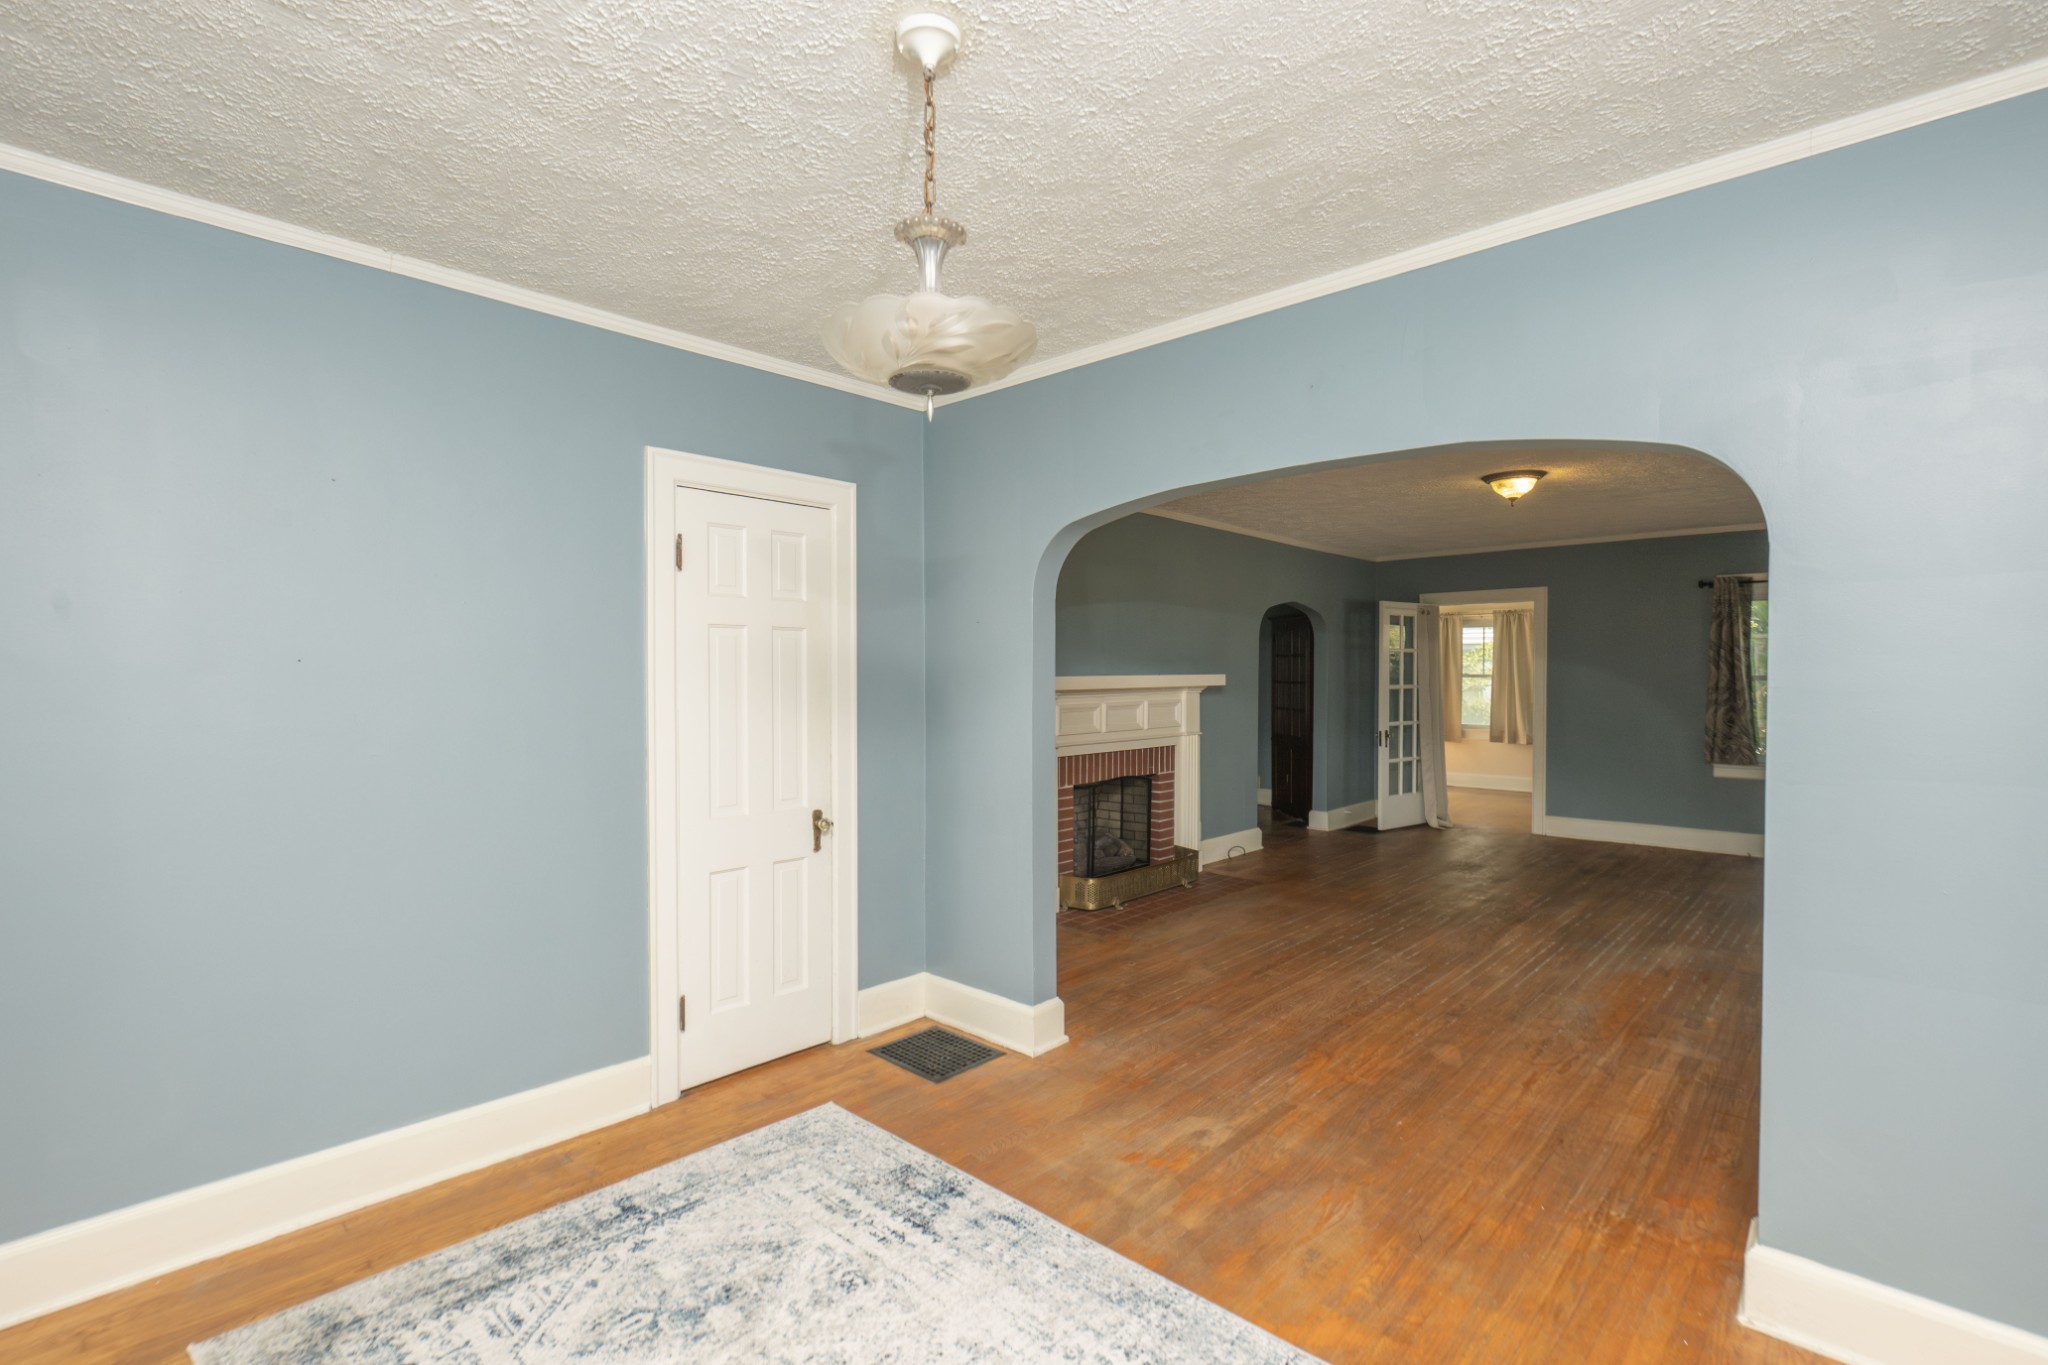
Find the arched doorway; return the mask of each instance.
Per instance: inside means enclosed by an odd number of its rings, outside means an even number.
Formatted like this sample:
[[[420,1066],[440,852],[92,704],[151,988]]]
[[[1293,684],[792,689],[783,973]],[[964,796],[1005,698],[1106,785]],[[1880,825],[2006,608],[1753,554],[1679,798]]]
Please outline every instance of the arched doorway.
[[[1268,830],[1265,848],[1209,869],[1204,889],[1117,926],[1060,924],[1072,1033],[1124,1068],[1135,1106],[1155,1103],[1151,1077],[1173,1074],[1173,1057],[1267,1054],[1282,1076],[1304,1054],[1329,1082],[1302,1105],[1391,1164],[1443,1161],[1441,1189],[1471,1178],[1472,1204],[1449,1221],[1491,1219],[1520,1198],[1489,1185],[1497,1155],[1463,1166],[1447,1155],[1488,1127],[1431,1089],[1440,1067],[1462,1068],[1461,1083],[1526,1099],[1522,1120],[1542,1128],[1579,1114],[1590,1124],[1633,1123],[1628,1089],[1565,1057],[1534,1083],[1517,1061],[1592,1020],[1661,1010],[1660,971],[1711,982],[1695,1018],[1722,1023],[1712,1037],[1672,1030],[1695,1062],[1690,1091],[1733,1097],[1717,1111],[1712,1141],[1720,1153],[1745,1152],[1756,1093],[1745,1047],[1756,1038],[1755,976],[1760,924],[1757,866],[1732,858],[1719,886],[1686,894],[1665,878],[1673,863],[1585,852],[1596,845],[1532,839],[1525,809],[1520,829],[1371,832],[1331,820]],[[1554,582],[1568,605],[1570,691],[1580,716],[1594,709],[1628,722],[1628,689],[1651,693],[1646,670],[1668,649],[1648,618],[1670,616],[1678,632],[1705,635],[1689,541],[1712,541],[1726,552],[1714,572],[1764,568],[1760,533],[1704,534],[1592,547],[1400,558],[1360,568],[1371,587],[1319,601],[1330,627],[1314,631],[1312,679],[1356,649],[1368,657],[1349,683],[1359,696],[1382,696],[1370,668],[1385,657],[1380,618],[1387,600],[1453,605],[1491,621]],[[1189,652],[1203,638],[1249,637],[1244,582],[1264,566],[1299,564],[1305,547],[1260,537],[1254,554],[1237,554],[1218,537],[1230,508],[1191,526],[1180,498],[1156,516],[1122,517],[1090,532],[1072,557],[1123,570],[1087,600],[1092,635],[1131,641],[1141,621]],[[1239,1169],[1274,1183],[1272,1223],[1278,1225],[1355,1174],[1341,1171],[1327,1188],[1248,1156]],[[1676,907],[1705,903],[1740,913],[1721,941],[1732,963],[1702,962]],[[1700,1187],[1718,1246],[1735,1248],[1751,1209],[1746,1191]],[[1268,724],[1287,701],[1272,638],[1296,603],[1261,606],[1268,676],[1255,717]],[[1657,1157],[1605,1171],[1562,1164],[1623,1202]],[[1267,1116],[1221,1102],[1204,1116],[1258,1150]],[[1373,1130],[1371,1091],[1416,1134],[1458,1134],[1451,1144]],[[1586,941],[1624,943],[1645,955],[1602,958],[1587,977],[1573,975]],[[1484,726],[1484,670],[1476,660],[1457,680],[1475,691],[1472,723]],[[1194,660],[1193,652],[1119,659],[1135,672]],[[1288,776],[1270,735],[1261,775],[1278,788]],[[1500,505],[1496,527],[1537,528],[1528,511]],[[1222,767],[1203,782],[1226,793],[1251,772]],[[1218,1060],[1219,1091],[1266,1073],[1258,1066],[1225,1075]],[[1257,503],[1262,484],[1233,485],[1230,504]],[[1608,746],[1643,764],[1643,747],[1622,734]],[[1446,458],[1427,451],[1408,461],[1360,462],[1358,471]],[[1056,621],[1060,672],[1071,672],[1064,621]],[[1699,766],[1697,716],[1679,741]],[[1589,581],[1643,600],[1594,600]],[[1384,1228],[1433,1235],[1391,1210]],[[1542,568],[1578,557],[1589,562],[1559,577]],[[1601,650],[1634,653],[1637,670],[1617,666]],[[1339,559],[1314,551],[1318,573],[1338,573]],[[1317,1140],[1319,1155],[1347,1145],[1332,1132]],[[1231,1020],[1206,1039],[1192,1020]],[[1444,1030],[1461,1018],[1471,1032],[1452,1038]],[[1233,620],[1217,606],[1226,596],[1240,609]]]
[[[1267,612],[1262,633],[1265,643],[1263,665],[1268,681],[1264,717],[1272,809],[1274,816],[1306,824],[1314,807],[1315,629],[1306,613],[1294,606],[1279,606]]]
[[[1252,813],[1239,790],[1256,786],[1271,801],[1280,780],[1273,740],[1275,705],[1307,700],[1313,713],[1308,751],[1309,827],[1320,831],[1372,821],[1377,797],[1375,621],[1383,601],[1489,602],[1488,611],[1543,596],[1532,556],[1572,553],[1567,543],[1542,537],[1545,513],[1501,502],[1469,472],[1506,462],[1556,465],[1545,492],[1554,505],[1622,502],[1629,488],[1673,489],[1668,498],[1692,514],[1712,482],[1738,490],[1745,511],[1728,513],[1725,524],[1691,527],[1647,524],[1589,540],[1655,544],[1684,535],[1755,530],[1757,547],[1732,568],[1764,568],[1761,511],[1746,484],[1730,468],[1694,449],[1618,442],[1500,442],[1466,444],[1303,466],[1156,496],[1091,517],[1068,530],[1092,558],[1111,557],[1121,574],[1113,591],[1096,593],[1129,606],[1155,597],[1172,600],[1160,610],[1131,618],[1185,646],[1223,606],[1213,596],[1243,604],[1261,586],[1280,590],[1260,599],[1261,627],[1256,665],[1261,676],[1256,717],[1245,716],[1262,752],[1204,782],[1218,809],[1206,829],[1241,833]],[[1695,818],[1695,799],[1666,800],[1670,793],[1703,785],[1697,727],[1707,665],[1682,660],[1683,648],[1704,648],[1706,597],[1684,573],[1656,568],[1646,561],[1639,565],[1618,562],[1606,575],[1619,582],[1652,581],[1669,597],[1649,615],[1662,623],[1652,630],[1641,604],[1625,604],[1593,622],[1575,624],[1577,642],[1597,634],[1602,648],[1629,656],[1600,661],[1577,676],[1573,701],[1599,693],[1598,734],[1588,735],[1583,706],[1567,705],[1566,740],[1573,744],[1574,762],[1640,767],[1649,776],[1632,798],[1642,801],[1641,815],[1612,800],[1603,811],[1586,809],[1586,781],[1569,765],[1556,781],[1564,795],[1557,828],[1545,830],[1542,773],[1524,752],[1518,780],[1462,763],[1459,778],[1481,784],[1513,781],[1530,813],[1523,827],[1573,837],[1624,838],[1628,823],[1705,829],[1703,849],[1735,851],[1761,843],[1762,793],[1758,783],[1737,795],[1726,781],[1705,800],[1725,806],[1747,801],[1753,819],[1723,839],[1713,816]],[[1276,487],[1303,482],[1320,491],[1329,481],[1352,475],[1393,478],[1398,486],[1433,487],[1447,477],[1491,519],[1489,536],[1521,539],[1428,553],[1401,552],[1362,567],[1376,575],[1373,586],[1319,597],[1299,579],[1277,581],[1214,542],[1178,557],[1153,543],[1178,521],[1182,538],[1226,529],[1242,509],[1266,505]],[[1296,591],[1314,598],[1309,697],[1276,696],[1270,643],[1276,614],[1303,607]],[[1269,521],[1256,535],[1283,561],[1319,557],[1308,536],[1316,525]],[[1651,745],[1617,737],[1648,708],[1683,734]],[[1103,548],[1106,526],[1149,526],[1143,554]],[[1397,497],[1376,508],[1382,520],[1420,519],[1431,538],[1443,536],[1442,528]],[[1654,656],[1675,661],[1653,688],[1631,680],[1635,661]],[[1202,656],[1204,671],[1235,673],[1241,668],[1186,648],[1175,656],[1190,667]],[[1120,628],[1112,615],[1099,615],[1089,627],[1099,635],[1135,640],[1140,631]],[[1059,574],[1070,546],[1061,538],[1048,551],[1045,570]],[[1229,738],[1219,736],[1211,754],[1220,764],[1233,759]],[[1234,688],[1211,694],[1219,727]],[[1480,751],[1488,729],[1476,718],[1467,752]],[[1063,610],[1056,631],[1062,670],[1069,631]],[[1280,795],[1273,805],[1300,815],[1300,798]],[[1132,654],[1124,662],[1141,673],[1145,659]],[[1684,674],[1677,693],[1670,684],[1673,670]]]

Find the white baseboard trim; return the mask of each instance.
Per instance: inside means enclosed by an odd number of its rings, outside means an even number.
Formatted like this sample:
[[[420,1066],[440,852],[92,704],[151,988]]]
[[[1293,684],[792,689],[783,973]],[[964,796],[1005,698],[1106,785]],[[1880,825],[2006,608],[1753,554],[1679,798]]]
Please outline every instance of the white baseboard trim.
[[[1535,832],[1549,836],[1755,857],[1764,855],[1764,835],[1549,815],[1544,817]]]
[[[1451,772],[1446,774],[1447,783],[1450,787],[1519,792],[1532,792],[1533,782],[1531,777],[1505,774]]]
[[[928,973],[919,973],[863,989],[857,995],[857,1035],[864,1038],[925,1018],[926,1012]]]
[[[1850,1365],[2037,1365],[2048,1360],[2048,1338],[1902,1291],[1757,1242],[1752,1221],[1737,1319],[1747,1327]]]
[[[1003,1048],[1036,1057],[1068,1041],[1064,1028],[1064,1003],[1058,996],[1032,1007],[931,973],[920,973],[860,991],[857,1002],[859,1034],[864,1038],[924,1018],[976,1035]]]
[[[1268,787],[1258,787],[1257,792],[1257,804],[1261,806],[1270,806],[1272,802],[1272,789]]]
[[[1311,810],[1307,822],[1309,830],[1328,831],[1345,829],[1376,818],[1376,799],[1338,807],[1328,811]]]
[[[1064,1003],[1058,996],[1031,1007],[946,978],[927,974],[927,1015],[936,1022],[973,1033],[1000,1046],[1036,1057],[1068,1041],[1064,1028]]]
[[[254,1244],[646,1112],[652,1091],[652,1059],[643,1057],[107,1213],[0,1245],[0,1328]]]
[[[1246,854],[1261,851],[1263,847],[1262,832],[1258,827],[1234,833],[1203,839],[1199,847],[1200,866],[1206,868],[1215,863],[1226,861],[1235,853]]]

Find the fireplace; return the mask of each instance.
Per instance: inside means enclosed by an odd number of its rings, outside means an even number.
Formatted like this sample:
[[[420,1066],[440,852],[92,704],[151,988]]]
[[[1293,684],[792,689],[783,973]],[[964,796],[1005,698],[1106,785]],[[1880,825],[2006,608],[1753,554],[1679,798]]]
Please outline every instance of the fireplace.
[[[1193,885],[1200,874],[1200,693],[1225,684],[1222,675],[1057,677],[1055,723],[1059,898],[1061,906],[1079,910],[1108,909],[1154,892]]]
[[[1152,777],[1142,775],[1121,777],[1074,787],[1073,801],[1073,873],[1078,877],[1101,877],[1149,864],[1152,811]]]
[[[1138,749],[1062,756],[1058,766],[1059,872],[1065,876],[1092,878],[1172,860],[1176,855],[1176,754],[1172,746],[1150,746]]]
[[[1191,884],[1199,870],[1194,852],[1176,841],[1176,748],[1169,744],[1065,755],[1059,759],[1059,865],[1062,904],[1075,909],[1106,909],[1152,892]]]

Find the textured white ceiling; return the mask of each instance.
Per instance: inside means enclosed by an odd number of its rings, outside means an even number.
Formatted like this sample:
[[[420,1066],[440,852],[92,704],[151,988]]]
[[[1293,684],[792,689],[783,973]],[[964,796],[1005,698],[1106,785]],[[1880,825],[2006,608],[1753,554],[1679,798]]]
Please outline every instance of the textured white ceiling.
[[[1760,525],[1765,517],[1748,484],[1726,467],[1706,457],[1671,448],[1545,443],[1466,449],[1266,480],[1182,498],[1151,509],[1154,513],[1373,560]],[[1512,506],[1479,480],[1482,474],[1532,466],[1549,472],[1533,492]]]
[[[1041,360],[2048,54],[2048,5],[2039,0],[1439,0],[1123,3],[1088,0],[980,0],[946,6],[968,29],[962,56],[940,82],[940,205],[974,235],[948,266],[949,287],[1015,304],[1039,323]],[[828,365],[816,327],[835,303],[909,282],[910,260],[888,230],[917,203],[917,85],[890,42],[900,3],[819,0],[745,6],[724,0],[473,0],[40,0],[0,6],[0,142],[804,364]]]

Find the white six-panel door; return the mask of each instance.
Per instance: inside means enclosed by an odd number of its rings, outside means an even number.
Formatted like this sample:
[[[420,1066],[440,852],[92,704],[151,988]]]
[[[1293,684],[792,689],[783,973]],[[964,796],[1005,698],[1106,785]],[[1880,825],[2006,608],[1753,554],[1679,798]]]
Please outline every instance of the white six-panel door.
[[[1379,701],[1377,827],[1383,831],[1420,823],[1423,817],[1420,776],[1420,736],[1417,715],[1417,604],[1382,602],[1379,611],[1378,671],[1381,680]]]
[[[828,830],[833,782],[833,517],[826,509],[683,487],[675,491],[675,525],[681,540],[675,611],[676,933],[680,1086],[685,1089],[833,1038],[834,841]]]

